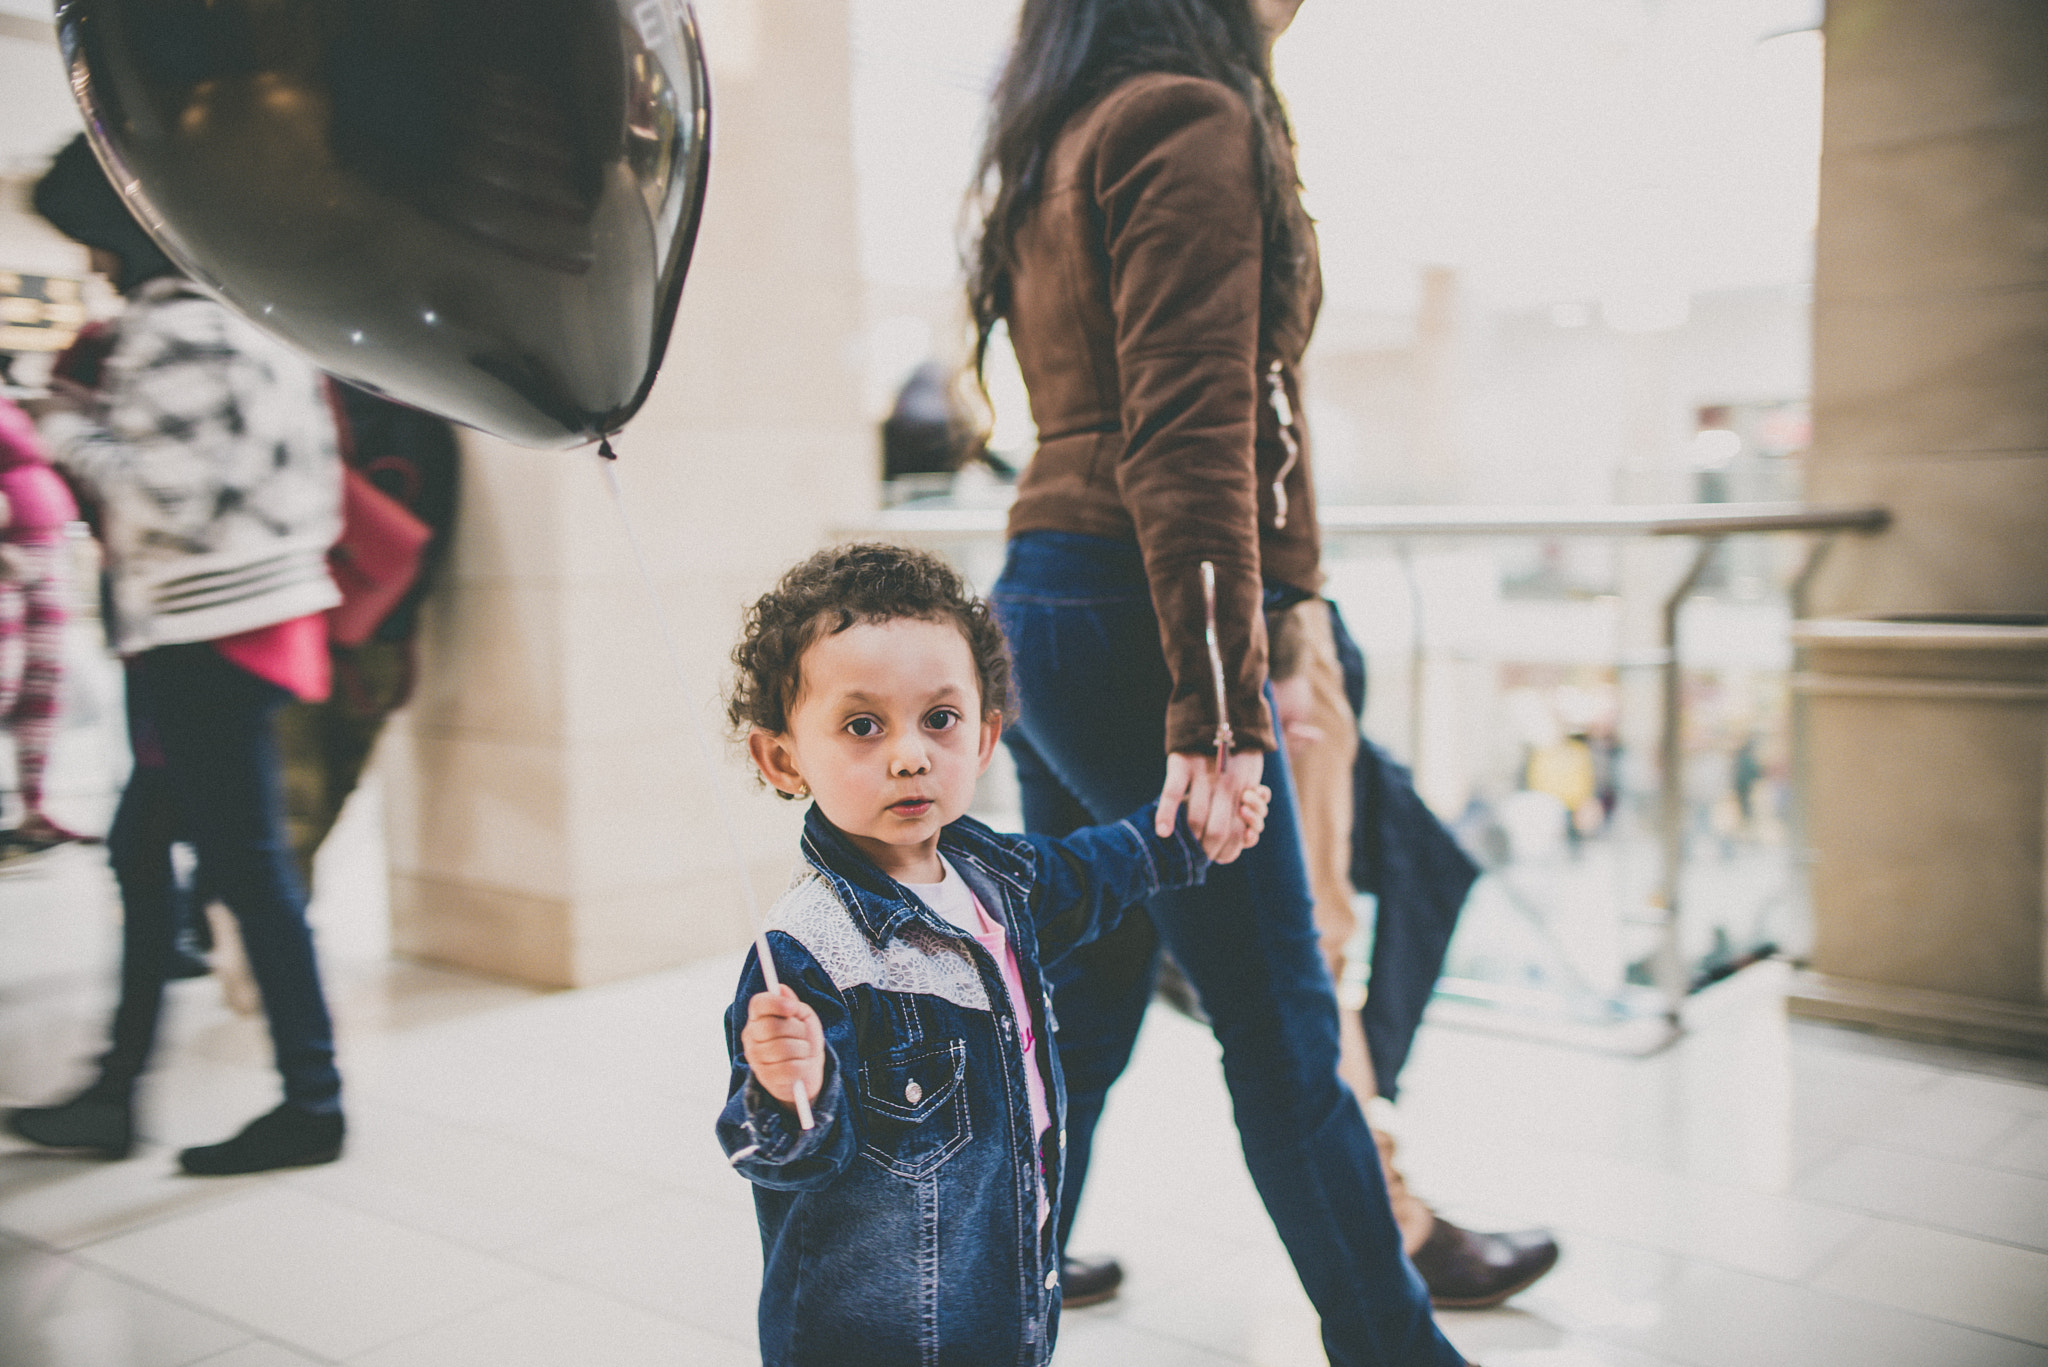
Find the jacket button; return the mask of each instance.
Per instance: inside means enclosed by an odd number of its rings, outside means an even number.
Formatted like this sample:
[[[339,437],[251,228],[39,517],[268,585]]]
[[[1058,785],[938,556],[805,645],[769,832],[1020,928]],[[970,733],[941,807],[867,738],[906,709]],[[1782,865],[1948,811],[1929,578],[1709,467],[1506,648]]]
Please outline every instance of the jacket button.
[[[1046,1289],[1051,1290],[1056,1288],[1058,1284],[1058,1273],[1056,1268],[1047,1272],[1044,1283]]]
[[[904,1095],[907,1103],[914,1106],[919,1102],[923,1094],[921,1086],[913,1079],[906,1086]]]
[[[1058,1144],[1062,1149],[1067,1145],[1067,1130],[1062,1126],[1059,1131],[1057,1140]]]

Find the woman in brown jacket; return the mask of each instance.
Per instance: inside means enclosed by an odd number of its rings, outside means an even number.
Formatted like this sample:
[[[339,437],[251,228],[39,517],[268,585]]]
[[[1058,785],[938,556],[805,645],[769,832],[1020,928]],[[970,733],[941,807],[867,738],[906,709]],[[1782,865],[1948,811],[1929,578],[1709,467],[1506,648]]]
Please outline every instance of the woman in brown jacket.
[[[1267,704],[1264,611],[1311,597],[1320,585],[1315,510],[1295,372],[1321,297],[1313,231],[1298,201],[1290,132],[1270,79],[1269,48],[1300,0],[1025,0],[1017,43],[997,90],[980,182],[989,197],[970,294],[983,342],[1004,322],[1028,387],[1041,440],[1011,512],[1008,562],[992,597],[1015,652],[1023,713],[1009,734],[1030,830],[1058,834],[1159,796],[1168,820],[1181,799],[1213,855],[1234,851],[1226,814],[1260,776],[1280,793],[1290,782]],[[1108,938],[1067,959],[1053,991],[1069,1104],[1064,1247],[1106,1092],[1128,1061],[1164,944],[1189,975],[1215,1028],[1249,1170],[1320,1316],[1330,1361],[1348,1367],[1458,1367],[1464,1360],[1434,1326],[1425,1289],[1404,1257],[1373,1141],[1355,1100],[1337,1079],[1337,1020],[1290,799],[1276,802],[1263,842],[1192,890],[1158,896]]]

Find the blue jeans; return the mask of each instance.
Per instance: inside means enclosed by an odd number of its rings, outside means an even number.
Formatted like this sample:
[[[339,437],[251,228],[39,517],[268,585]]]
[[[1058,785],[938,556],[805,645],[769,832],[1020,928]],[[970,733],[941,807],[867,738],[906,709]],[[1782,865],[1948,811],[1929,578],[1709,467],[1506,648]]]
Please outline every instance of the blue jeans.
[[[1126,1066],[1150,996],[1162,942],[1181,965],[1214,1025],[1248,1169],[1321,1320],[1325,1348],[1336,1367],[1462,1367],[1464,1360],[1434,1326],[1426,1289],[1403,1253],[1373,1139],[1352,1093],[1337,1079],[1337,1003],[1318,945],[1285,754],[1268,754],[1266,776],[1276,799],[1262,843],[1231,865],[1212,869],[1202,887],[1156,895],[1112,933],[1068,957],[1051,976],[1069,1104],[1067,1169],[1060,1236],[1071,1230],[1106,1092]],[[1164,779],[1164,715],[1169,686],[1147,581],[1137,546],[1072,534],[1039,532],[1014,538],[992,600],[1015,657],[1021,716],[1006,736],[1019,773],[1027,829],[1052,835],[1113,818],[1157,796]]]
[[[96,1090],[124,1096],[146,1068],[154,1044],[172,951],[187,897],[173,869],[172,846],[183,840],[194,847],[205,882],[236,916],[250,968],[261,993],[287,1102],[315,1112],[339,1110],[340,1078],[302,890],[284,830],[281,776],[273,719],[289,694],[226,660],[208,643],[158,647],[132,659],[127,672],[127,711],[136,761],[108,837],[109,857],[121,891],[124,917],[121,992]]]

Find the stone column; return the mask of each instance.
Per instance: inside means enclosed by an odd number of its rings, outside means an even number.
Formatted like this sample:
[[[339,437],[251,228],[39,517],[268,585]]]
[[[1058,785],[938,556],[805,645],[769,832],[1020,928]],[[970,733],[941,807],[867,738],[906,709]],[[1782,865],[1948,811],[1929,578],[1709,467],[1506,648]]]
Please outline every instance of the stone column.
[[[725,736],[717,700],[744,603],[875,499],[873,438],[860,414],[856,357],[861,298],[856,248],[846,0],[727,0],[701,9],[715,82],[711,190],[672,345],[649,404],[617,441],[619,477],[680,646],[691,691],[680,693],[595,455],[527,452],[467,433],[462,504],[453,557],[422,632],[420,693],[386,749],[394,943],[400,953],[541,985],[572,986],[620,978],[744,944],[749,930],[738,865],[724,836],[716,798],[722,782],[762,903],[779,893],[795,856],[796,811],[760,791]],[[691,732],[692,715],[713,733],[708,764]]]
[[[2048,7],[2035,0],[1829,0],[1815,310],[1815,442],[1808,493],[1820,501],[1886,504],[1895,521],[1880,537],[1844,539],[1815,583],[1806,629],[1817,950],[1803,1009],[1962,1037],[2046,1040],[2042,867],[2044,754],[2048,754],[2048,657],[2031,634],[2048,622]]]

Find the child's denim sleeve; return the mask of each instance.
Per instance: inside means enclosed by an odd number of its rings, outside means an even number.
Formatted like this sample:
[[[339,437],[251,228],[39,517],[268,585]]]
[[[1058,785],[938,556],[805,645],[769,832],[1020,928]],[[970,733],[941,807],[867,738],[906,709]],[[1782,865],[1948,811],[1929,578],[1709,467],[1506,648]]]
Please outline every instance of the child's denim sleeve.
[[[827,1187],[854,1157],[857,1141],[842,1079],[841,1060],[855,1056],[852,1023],[844,1001],[823,970],[798,941],[773,930],[769,936],[780,979],[818,1013],[826,1043],[825,1079],[819,1096],[811,1099],[815,1127],[804,1132],[795,1117],[754,1081],[743,1054],[740,1035],[747,1023],[749,1001],[767,988],[755,952],[749,952],[735,1000],[726,1013],[725,1028],[732,1070],[728,1099],[715,1125],[719,1142],[730,1157],[750,1148],[754,1151],[734,1163],[735,1169],[755,1184],[775,1190],[808,1191]]]
[[[1177,814],[1173,835],[1163,839],[1154,834],[1156,802],[1118,822],[1079,829],[1062,838],[1027,835],[1039,866],[1031,911],[1037,924],[1041,963],[1048,964],[1114,928],[1126,910],[1156,893],[1200,884],[1209,866],[1201,845],[1188,828],[1184,811]]]

